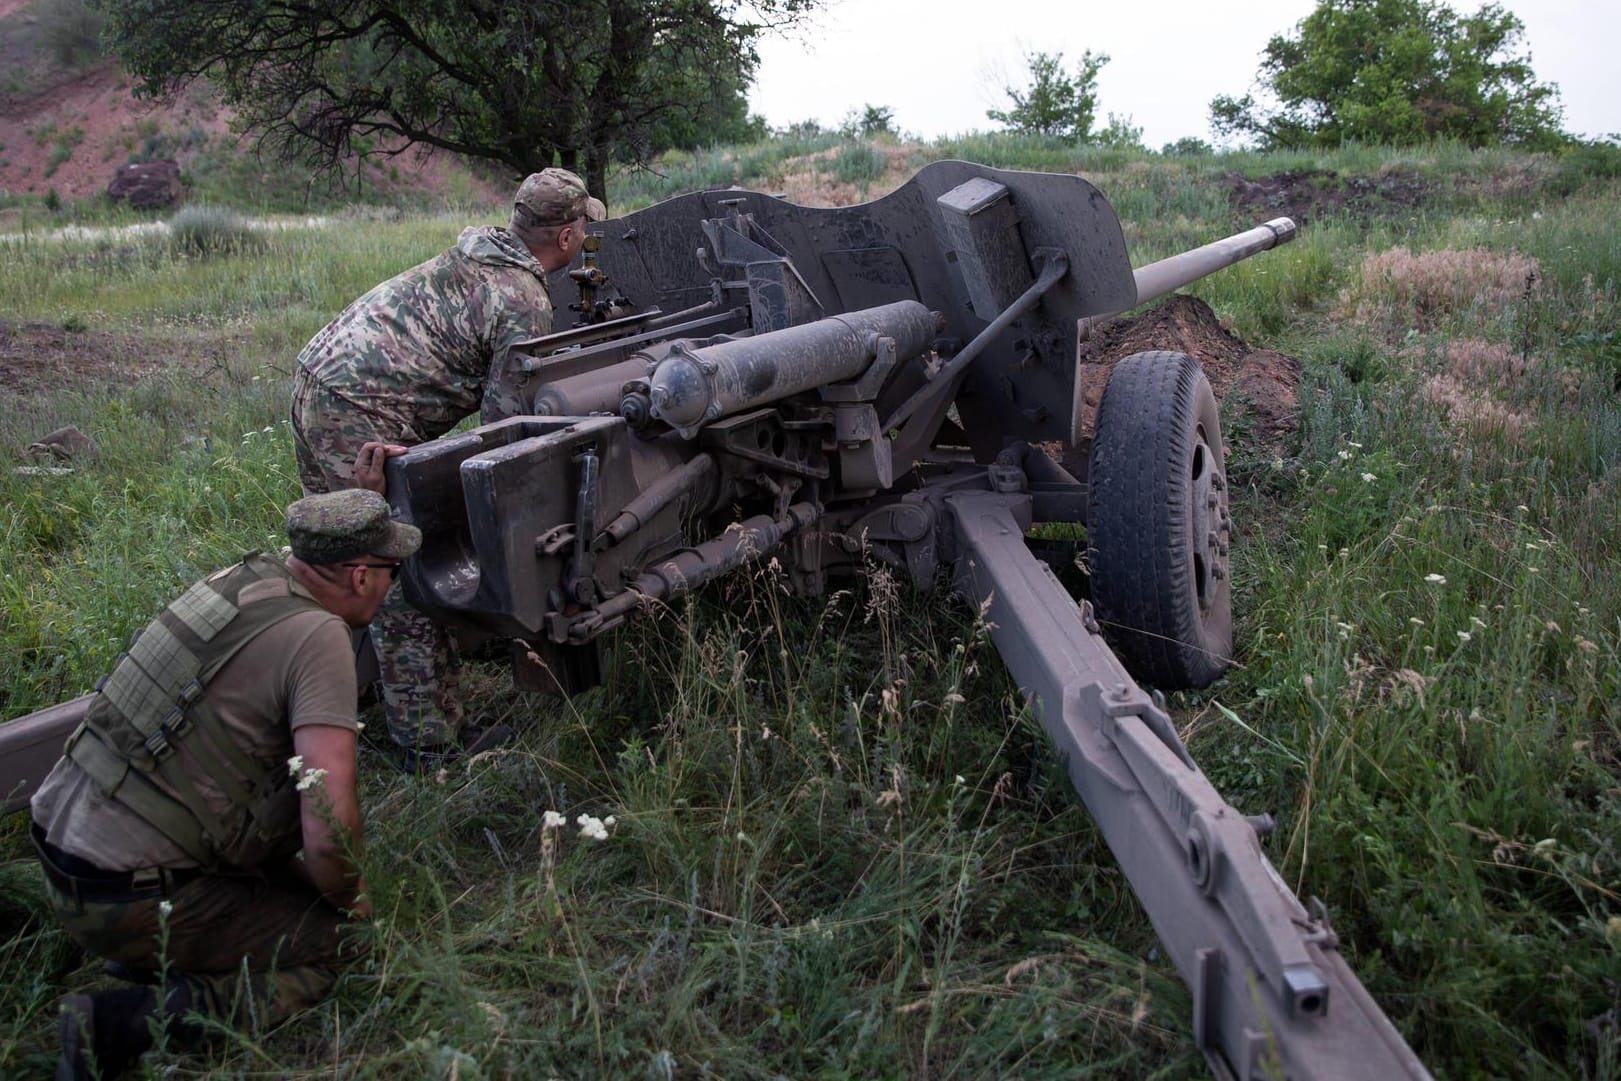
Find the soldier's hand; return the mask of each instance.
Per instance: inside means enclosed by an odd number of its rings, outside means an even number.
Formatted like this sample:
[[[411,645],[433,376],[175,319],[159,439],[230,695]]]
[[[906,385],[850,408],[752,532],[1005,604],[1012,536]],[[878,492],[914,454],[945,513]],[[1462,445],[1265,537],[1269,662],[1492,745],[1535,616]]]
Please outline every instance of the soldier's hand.
[[[405,453],[408,448],[402,445],[388,444],[378,441],[364,443],[358,454],[354,469],[355,486],[386,495],[386,485],[385,466],[388,459]]]

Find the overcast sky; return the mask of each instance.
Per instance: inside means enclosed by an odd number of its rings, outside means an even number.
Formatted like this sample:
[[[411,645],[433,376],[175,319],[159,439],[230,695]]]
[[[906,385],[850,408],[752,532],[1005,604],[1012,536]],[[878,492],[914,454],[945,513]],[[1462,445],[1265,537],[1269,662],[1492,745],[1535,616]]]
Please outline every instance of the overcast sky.
[[[1025,51],[1063,51],[1069,71],[1084,50],[1102,51],[1112,58],[1098,76],[1098,127],[1110,112],[1130,116],[1151,149],[1187,135],[1213,141],[1207,105],[1217,93],[1239,96],[1251,88],[1268,38],[1291,29],[1316,7],[1313,0],[1017,0],[831,0],[811,28],[790,39],[766,40],[750,107],[777,128],[809,118],[834,127],[849,111],[870,103],[892,109],[897,129],[929,138],[997,127],[985,111],[1009,104],[1001,86],[1026,82]],[[1538,80],[1558,85],[1566,130],[1588,138],[1621,131],[1621,0],[1508,0],[1502,5],[1519,17]],[[1454,10],[1472,15],[1479,3],[1454,3]]]

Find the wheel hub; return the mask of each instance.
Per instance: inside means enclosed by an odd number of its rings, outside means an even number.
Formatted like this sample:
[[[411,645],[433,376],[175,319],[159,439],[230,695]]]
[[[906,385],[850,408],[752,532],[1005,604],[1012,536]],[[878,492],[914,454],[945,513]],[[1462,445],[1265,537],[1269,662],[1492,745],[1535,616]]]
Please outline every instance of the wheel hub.
[[[1229,574],[1228,555],[1230,544],[1230,517],[1227,505],[1225,480],[1218,468],[1215,455],[1201,432],[1191,459],[1191,536],[1194,565],[1194,580],[1201,611],[1209,611],[1220,582],[1224,581]]]

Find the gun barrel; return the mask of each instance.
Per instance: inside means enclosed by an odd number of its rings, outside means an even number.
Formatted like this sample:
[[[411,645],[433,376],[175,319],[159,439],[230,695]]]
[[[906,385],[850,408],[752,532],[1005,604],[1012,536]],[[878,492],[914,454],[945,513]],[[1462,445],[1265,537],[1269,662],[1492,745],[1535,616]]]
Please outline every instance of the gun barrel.
[[[926,349],[939,329],[938,317],[919,302],[907,300],[847,313],[761,335],[700,347],[678,342],[649,375],[652,409],[656,417],[688,435],[706,422],[795,394],[859,376],[873,359],[879,337],[893,338],[898,356],[909,359]]]
[[[1194,281],[1256,254],[1293,240],[1298,231],[1295,222],[1287,217],[1280,217],[1250,229],[1138,268],[1133,271],[1139,305],[1162,297]]]

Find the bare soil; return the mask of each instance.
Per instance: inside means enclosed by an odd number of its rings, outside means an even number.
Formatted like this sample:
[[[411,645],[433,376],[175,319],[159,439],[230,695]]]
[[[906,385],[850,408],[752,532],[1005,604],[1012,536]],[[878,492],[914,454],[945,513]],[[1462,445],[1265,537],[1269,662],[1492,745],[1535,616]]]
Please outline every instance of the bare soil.
[[[1113,364],[1135,353],[1161,350],[1185,353],[1198,360],[1222,409],[1229,451],[1238,450],[1249,456],[1268,456],[1281,452],[1299,426],[1297,391],[1301,368],[1298,359],[1270,350],[1254,349],[1222,325],[1210,307],[1196,297],[1175,294],[1138,316],[1115,319],[1095,327],[1078,348],[1077,378],[1081,381],[1082,432],[1088,440],[1095,426],[1096,411]]]
[[[0,190],[38,194],[54,189],[65,202],[100,194],[116,172],[155,130],[198,132],[209,138],[229,138],[229,115],[212,102],[209,89],[202,85],[163,105],[133,99],[127,79],[110,63],[81,73],[38,94],[5,103],[0,118]]]
[[[1257,179],[1246,178],[1236,173],[1229,173],[1223,181],[1233,207],[1246,213],[1272,213],[1286,215],[1302,223],[1347,213],[1366,220],[1382,213],[1420,208],[1426,204],[1431,194],[1430,184],[1414,170],[1391,169],[1374,176],[1342,176],[1335,171],[1318,169],[1280,173]]]
[[[69,331],[55,324],[0,321],[0,392],[8,396],[49,393],[60,389],[131,385],[164,367],[162,362],[141,360],[157,353],[143,348],[137,335]]]

